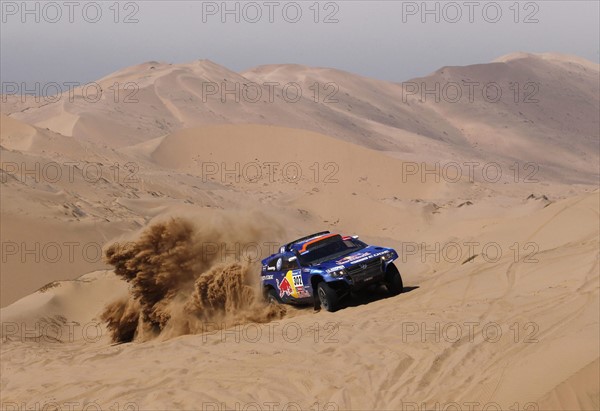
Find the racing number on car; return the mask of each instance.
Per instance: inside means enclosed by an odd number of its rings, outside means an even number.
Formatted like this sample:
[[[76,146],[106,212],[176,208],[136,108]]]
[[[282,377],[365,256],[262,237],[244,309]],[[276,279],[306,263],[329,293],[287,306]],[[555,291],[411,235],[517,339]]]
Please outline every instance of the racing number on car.
[[[301,272],[296,273],[298,274],[292,274],[292,280],[294,285],[295,293],[294,297],[297,298],[301,298],[306,297],[306,292],[305,290]]]

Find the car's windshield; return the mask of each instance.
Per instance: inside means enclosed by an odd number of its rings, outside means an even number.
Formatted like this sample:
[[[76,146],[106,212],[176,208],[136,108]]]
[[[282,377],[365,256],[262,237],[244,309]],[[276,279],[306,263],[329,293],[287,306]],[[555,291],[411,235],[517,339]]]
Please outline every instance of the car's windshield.
[[[328,260],[339,258],[366,247],[367,245],[359,240],[355,239],[347,239],[345,240],[340,238],[335,241],[323,241],[322,245],[318,243],[307,252],[301,255],[298,255],[301,265],[315,265]]]

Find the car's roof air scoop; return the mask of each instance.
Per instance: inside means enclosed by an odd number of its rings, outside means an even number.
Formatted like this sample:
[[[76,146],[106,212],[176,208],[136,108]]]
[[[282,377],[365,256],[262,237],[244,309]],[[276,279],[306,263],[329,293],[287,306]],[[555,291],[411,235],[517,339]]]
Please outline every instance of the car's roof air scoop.
[[[324,231],[316,233],[315,233],[295,240],[289,243],[282,247],[283,251],[283,252],[291,250],[291,246],[298,243],[318,237],[323,235],[330,234],[330,231]]]

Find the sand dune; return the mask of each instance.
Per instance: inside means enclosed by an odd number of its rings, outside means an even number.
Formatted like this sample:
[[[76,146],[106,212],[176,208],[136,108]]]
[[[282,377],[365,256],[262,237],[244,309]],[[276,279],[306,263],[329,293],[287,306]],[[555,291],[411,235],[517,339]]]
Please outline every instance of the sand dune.
[[[593,410],[599,408],[599,206],[598,175],[599,114],[598,65],[569,55],[514,53],[488,64],[442,68],[431,75],[398,85],[332,69],[276,64],[236,73],[207,60],[175,65],[153,61],[124,69],[96,81],[103,94],[92,104],[93,93],[47,104],[9,97],[2,104],[0,139],[2,162],[0,315],[2,323],[0,398],[3,407],[40,408],[49,403],[124,409],[236,409],[268,408],[337,409],[441,409],[484,409]],[[336,313],[290,308],[273,315],[251,294],[256,267],[244,265],[244,255],[237,252],[217,264],[198,255],[198,242],[279,242],[324,229],[359,235],[366,241],[397,248],[406,293],[388,299],[382,291],[356,296]],[[413,87],[496,83],[507,98],[497,102],[423,98]],[[206,84],[231,87],[261,83],[262,101],[222,101],[220,92],[207,94]],[[118,328],[141,331],[133,343],[111,345]],[[283,84],[298,83],[305,95],[291,104],[282,95]],[[452,161],[462,167],[469,161],[479,162],[473,177],[464,168],[457,178],[443,166]],[[183,241],[168,243],[178,231],[167,221],[186,221],[181,227],[195,227]],[[496,181],[481,175],[484,164],[497,163],[504,174]],[[523,101],[526,83],[537,83],[536,103]],[[108,261],[101,257],[113,243],[138,242],[110,253]],[[323,101],[324,93],[336,89],[336,103]],[[267,82],[280,83],[269,103]],[[310,86],[321,85],[317,103]],[[264,246],[260,258],[271,252]]]
[[[598,65],[581,59],[558,55],[515,54],[490,63],[461,67],[445,67],[426,77],[414,79],[399,84],[376,80],[337,70],[293,65],[262,66],[238,74],[207,60],[178,65],[150,62],[124,69],[98,80],[93,87],[83,87],[63,95],[55,102],[10,113],[12,117],[67,135],[120,147],[142,142],[180,129],[210,124],[237,123],[269,124],[314,131],[371,148],[402,153],[403,158],[430,161],[468,160],[497,161],[509,165],[518,162],[539,164],[541,176],[561,181],[568,177],[574,183],[594,182],[594,172],[588,165],[598,163],[598,142],[595,137],[600,123],[598,115]]]
[[[540,242],[534,265],[508,254],[493,264],[479,258],[468,264],[441,264],[419,279],[405,272],[407,285],[420,287],[406,294],[342,310],[336,314],[307,312],[266,325],[253,325],[251,338],[249,328],[235,328],[224,334],[215,331],[202,335],[182,337],[158,344],[129,344],[113,347],[102,344],[27,344],[28,350],[19,350],[22,342],[4,342],[3,367],[14,370],[3,391],[3,401],[34,403],[26,398],[31,388],[43,385],[57,403],[78,397],[106,406],[114,400],[136,403],[141,409],[194,408],[201,404],[225,403],[227,407],[254,402],[297,403],[306,408],[313,403],[337,405],[341,409],[399,409],[417,404],[432,408],[437,404],[479,404],[478,408],[495,403],[504,409],[516,403],[522,407],[543,404],[543,409],[596,409],[599,403],[594,381],[599,352],[597,343],[598,281],[598,226],[571,232],[558,231],[556,227],[573,222],[573,218],[587,221],[597,219],[598,197],[596,193],[555,203],[525,221],[508,219],[507,223],[521,226],[523,240],[548,239],[542,232],[563,233],[560,238]],[[13,366],[49,350],[55,359],[44,362],[45,371],[32,381],[29,371]],[[88,374],[76,365],[82,363],[113,376],[98,385],[99,374]],[[24,300],[3,311],[3,322],[11,319],[28,302]],[[71,288],[64,294],[54,296],[54,306],[62,307],[78,290]],[[85,321],[72,304],[63,308],[59,315]],[[69,355],[69,373],[59,380],[52,377],[64,367],[64,355]],[[26,313],[28,317],[47,317],[47,304]],[[508,231],[497,226],[496,239],[515,240]],[[260,369],[258,388],[248,379]],[[141,378],[145,382],[132,390],[130,382]],[[103,298],[104,288],[97,287],[94,299]],[[98,311],[86,321],[98,319],[100,305],[91,305]],[[287,363],[285,375],[275,371]],[[256,329],[261,331],[262,339],[254,339]],[[157,384],[167,396],[155,393]],[[104,278],[107,274],[99,273],[90,278]],[[275,331],[269,340],[268,325]],[[364,393],[359,397],[353,394],[358,390]],[[579,385],[587,377],[593,380]]]

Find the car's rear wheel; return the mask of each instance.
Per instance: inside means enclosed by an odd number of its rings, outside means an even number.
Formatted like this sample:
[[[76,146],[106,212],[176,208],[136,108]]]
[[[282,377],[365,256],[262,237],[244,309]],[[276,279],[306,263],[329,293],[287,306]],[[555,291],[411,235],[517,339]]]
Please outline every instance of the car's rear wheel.
[[[389,293],[393,296],[400,294],[403,290],[403,284],[401,276],[396,266],[391,262],[387,267],[385,278],[385,284],[387,289]]]
[[[265,294],[265,300],[270,304],[279,304],[282,302],[276,290],[272,288],[269,288],[267,292]]]
[[[329,286],[326,282],[321,282],[318,284],[317,291],[318,296],[321,306],[328,311],[332,312],[336,311],[339,307],[339,297],[334,289]]]

